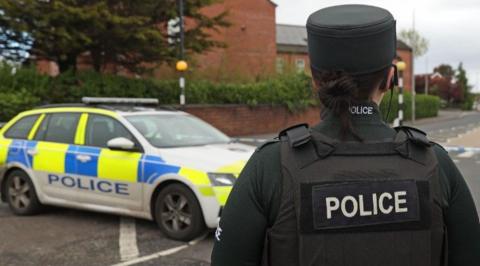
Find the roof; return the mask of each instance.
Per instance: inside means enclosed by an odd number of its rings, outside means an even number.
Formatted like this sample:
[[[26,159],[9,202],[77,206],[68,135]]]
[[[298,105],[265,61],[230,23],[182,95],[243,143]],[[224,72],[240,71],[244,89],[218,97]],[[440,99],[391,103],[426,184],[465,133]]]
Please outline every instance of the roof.
[[[62,110],[89,111],[93,109],[96,110],[103,110],[112,112],[127,113],[132,113],[150,111],[175,112],[179,111],[173,107],[169,106],[146,106],[114,104],[113,105],[103,104],[99,105],[95,104],[81,104],[73,103],[71,104],[51,104],[37,107],[31,111],[37,111],[40,113],[46,110]]]
[[[269,2],[275,7],[279,6],[274,2],[272,0],[268,0],[268,2]]]
[[[276,24],[276,35],[277,49],[279,52],[300,53],[308,53],[308,42],[307,44],[308,37],[307,32],[305,26],[296,25],[280,24]],[[397,44],[397,49],[402,50],[406,50],[411,51],[412,49],[404,42],[398,39]]]
[[[278,51],[283,52],[289,52],[308,53],[307,44],[307,34],[306,27],[302,26],[281,24],[276,24],[276,37],[277,47]]]
[[[132,112],[155,111],[159,110],[166,111],[176,111],[175,108],[167,106],[159,106],[159,100],[155,98],[131,98],[109,97],[82,97],[82,103],[51,104],[49,105],[41,106],[35,109],[44,109],[75,108],[91,108],[102,109],[110,111],[119,112]]]
[[[401,50],[405,50],[412,51],[412,48],[406,44],[406,43],[401,40],[397,40],[397,49]]]

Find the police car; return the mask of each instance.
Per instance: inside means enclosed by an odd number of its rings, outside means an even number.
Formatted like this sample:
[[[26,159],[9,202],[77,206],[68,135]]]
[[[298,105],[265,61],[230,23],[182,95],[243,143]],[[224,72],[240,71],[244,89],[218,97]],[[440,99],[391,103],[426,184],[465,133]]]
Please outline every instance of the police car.
[[[147,104],[159,104],[156,100],[149,99],[103,98],[83,98],[83,104],[46,106],[20,113],[0,130],[0,179],[1,197],[16,215],[27,215],[38,213],[44,205],[55,205],[132,216],[156,221],[162,231],[170,238],[187,241],[201,234],[207,228],[215,228],[222,209],[238,175],[253,152],[253,147],[234,142],[228,137],[204,121],[181,111],[150,108]]]

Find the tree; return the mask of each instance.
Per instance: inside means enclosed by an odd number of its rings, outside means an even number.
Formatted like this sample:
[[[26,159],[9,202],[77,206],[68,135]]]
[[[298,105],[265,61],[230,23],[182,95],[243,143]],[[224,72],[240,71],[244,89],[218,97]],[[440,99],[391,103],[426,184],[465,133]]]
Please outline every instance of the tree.
[[[176,36],[168,36],[167,23],[178,16],[176,0],[144,0],[140,1],[126,0],[0,0],[0,10],[3,14],[0,19],[0,41],[1,55],[18,60],[21,54],[27,53],[35,59],[47,59],[58,63],[61,73],[70,69],[76,70],[78,56],[87,56],[96,71],[101,71],[110,66],[119,66],[125,68],[134,73],[143,73],[146,69],[165,62],[173,62],[176,57],[176,46],[169,44],[168,39]],[[219,0],[188,0],[185,10],[185,16],[189,23],[185,36],[185,41],[187,52],[198,53],[213,47],[223,46],[223,43],[211,39],[208,32],[227,26],[226,12],[213,17],[208,17],[202,14],[201,9]]]
[[[442,64],[434,68],[434,72],[441,74],[442,76],[451,80],[453,79],[455,75],[455,71],[451,65],[446,64]]]
[[[468,81],[467,75],[462,63],[461,62],[456,70],[451,66],[447,64],[442,64],[434,68],[434,72],[441,74],[443,77],[432,80],[432,85],[436,88],[440,97],[445,100],[450,104],[457,104],[465,102],[469,97],[471,87],[469,86]]]
[[[456,78],[456,82],[460,88],[463,92],[464,96],[466,97],[469,95],[471,87],[468,83],[469,82],[468,80],[466,71],[463,66],[463,63],[461,62],[458,67],[457,70]]]
[[[402,30],[399,35],[399,38],[413,49],[414,53],[414,57],[419,57],[423,55],[428,51],[429,47],[429,41],[425,38],[421,36],[419,32],[413,29],[408,29],[410,30]]]

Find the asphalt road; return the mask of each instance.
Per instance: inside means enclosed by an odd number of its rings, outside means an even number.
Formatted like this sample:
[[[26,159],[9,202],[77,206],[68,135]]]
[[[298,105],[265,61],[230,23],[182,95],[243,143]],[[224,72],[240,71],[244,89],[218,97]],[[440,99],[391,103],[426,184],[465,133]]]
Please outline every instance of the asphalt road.
[[[2,203],[0,207],[0,265],[113,265],[121,263],[119,237],[122,217],[110,215],[59,208],[49,208],[42,214],[29,217],[22,217],[14,216],[9,210],[7,205]],[[127,219],[134,222],[138,252],[136,265],[209,265],[210,254],[213,243],[213,236],[212,232],[191,244],[168,240],[157,228],[155,223],[148,221]],[[480,113],[461,113],[446,120],[434,120],[415,125],[428,132],[431,138],[440,143],[445,143],[450,139],[480,126]],[[478,173],[480,168],[480,153],[451,152],[451,156],[464,175],[477,203],[480,207],[480,177]]]
[[[436,142],[448,145],[447,140],[451,138],[457,137],[459,134],[463,134],[475,128],[480,127],[480,112],[468,112],[448,111],[443,114],[443,118],[433,119],[427,119],[414,124],[414,126],[428,133],[429,138]],[[407,123],[407,125],[412,125],[411,123]]]
[[[118,216],[60,208],[49,208],[43,213],[35,216],[25,217],[14,216],[5,204],[0,204],[0,265],[20,265],[24,266],[35,265],[114,265],[121,261],[119,249],[119,230],[120,219],[125,219]],[[209,265],[210,254],[213,242],[213,237],[210,232],[200,241],[172,255],[155,258],[134,265]],[[155,223],[136,219],[136,237],[139,253],[138,257],[142,257],[183,246],[186,243],[169,240],[158,230]]]

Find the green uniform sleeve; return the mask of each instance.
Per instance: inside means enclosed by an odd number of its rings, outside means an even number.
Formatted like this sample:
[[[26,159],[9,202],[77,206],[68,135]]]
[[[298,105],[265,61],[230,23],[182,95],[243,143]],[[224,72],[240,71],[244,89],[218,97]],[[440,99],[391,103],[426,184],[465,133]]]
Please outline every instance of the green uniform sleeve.
[[[215,241],[211,259],[213,266],[259,265],[262,258],[266,229],[270,226],[273,219],[272,214],[276,213],[271,207],[273,201],[276,195],[281,194],[275,191],[281,187],[280,182],[280,165],[279,144],[270,144],[254,154],[243,170],[230,194],[215,235]]]
[[[449,266],[467,266],[480,265],[480,230],[479,219],[473,198],[465,181],[461,173],[445,151],[437,146],[436,151],[442,174],[443,179],[446,189],[445,193],[447,197],[448,205],[446,209],[445,218],[448,234],[448,250]]]

